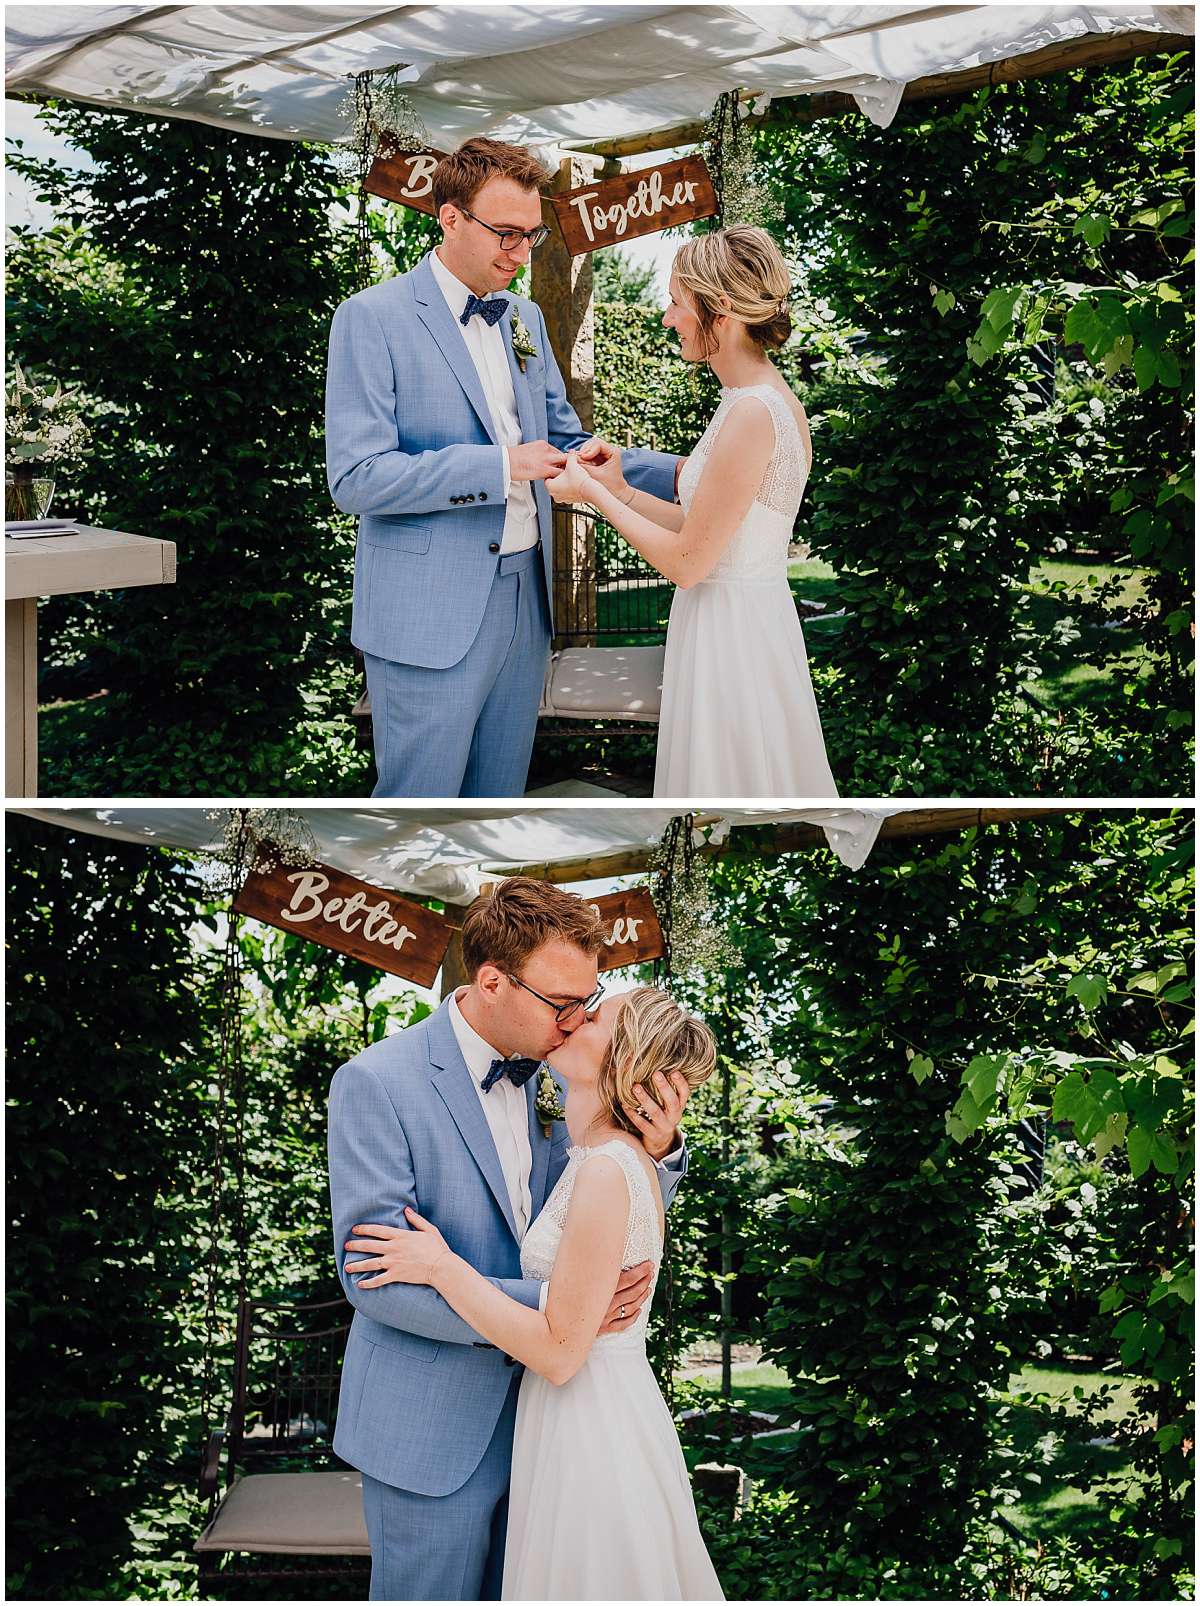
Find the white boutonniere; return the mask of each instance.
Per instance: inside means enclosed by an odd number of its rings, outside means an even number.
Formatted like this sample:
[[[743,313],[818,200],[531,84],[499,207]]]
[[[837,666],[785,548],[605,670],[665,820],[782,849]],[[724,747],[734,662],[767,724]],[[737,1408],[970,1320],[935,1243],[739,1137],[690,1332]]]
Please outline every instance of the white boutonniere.
[[[525,372],[527,358],[539,356],[538,352],[527,329],[523,323],[517,311],[513,310],[511,320],[512,344],[514,353],[517,358],[521,371]]]
[[[558,1088],[547,1066],[543,1064],[540,1070],[535,1103],[535,1112],[542,1125],[544,1136],[549,1137],[553,1123],[565,1118],[565,1111],[560,1102]]]

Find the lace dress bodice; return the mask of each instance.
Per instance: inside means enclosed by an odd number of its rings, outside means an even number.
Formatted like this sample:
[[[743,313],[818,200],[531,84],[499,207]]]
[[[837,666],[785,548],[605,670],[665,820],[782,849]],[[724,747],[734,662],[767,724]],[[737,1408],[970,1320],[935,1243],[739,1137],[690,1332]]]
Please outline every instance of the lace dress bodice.
[[[706,580],[786,579],[788,555],[795,520],[807,481],[809,467],[800,428],[791,405],[769,382],[749,387],[723,387],[719,405],[679,476],[680,505],[687,511],[704,468],[705,459],[732,405],[747,394],[761,397],[769,410],[775,429],[775,448],[753,504]]]
[[[658,1220],[657,1190],[631,1146],[617,1138],[597,1147],[569,1147],[566,1167],[524,1238],[521,1247],[521,1265],[523,1277],[547,1283],[551,1278],[575,1183],[582,1166],[595,1156],[606,1155],[618,1162],[625,1174],[629,1192],[629,1217],[621,1265],[628,1267],[648,1260],[653,1265],[650,1288],[637,1320],[623,1332],[602,1335],[594,1341],[592,1349],[644,1349],[648,1321],[664,1247]]]

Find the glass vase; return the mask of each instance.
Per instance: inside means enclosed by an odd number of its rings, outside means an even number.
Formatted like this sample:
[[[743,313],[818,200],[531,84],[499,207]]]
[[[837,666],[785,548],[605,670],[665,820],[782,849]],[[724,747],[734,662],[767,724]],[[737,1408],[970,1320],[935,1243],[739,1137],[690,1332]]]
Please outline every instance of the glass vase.
[[[22,521],[43,519],[47,516],[54,492],[54,480],[28,466],[16,466],[5,471],[5,521]]]

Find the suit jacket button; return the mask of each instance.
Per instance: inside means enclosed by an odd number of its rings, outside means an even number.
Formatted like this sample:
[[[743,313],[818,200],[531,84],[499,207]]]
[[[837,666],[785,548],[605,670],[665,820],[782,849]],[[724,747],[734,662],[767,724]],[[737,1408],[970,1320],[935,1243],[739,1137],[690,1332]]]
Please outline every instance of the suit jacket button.
[[[465,502],[473,503],[476,499],[474,493],[468,494],[465,498]]]
[[[487,492],[479,492],[479,501],[487,501]]]
[[[500,544],[495,542],[489,544],[488,551],[494,554],[499,553],[500,549]]]

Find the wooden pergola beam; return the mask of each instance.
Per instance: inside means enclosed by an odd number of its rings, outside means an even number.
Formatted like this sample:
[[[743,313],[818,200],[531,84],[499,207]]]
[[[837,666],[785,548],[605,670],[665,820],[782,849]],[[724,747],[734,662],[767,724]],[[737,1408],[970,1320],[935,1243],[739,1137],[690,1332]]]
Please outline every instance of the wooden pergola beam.
[[[989,824],[1077,812],[1069,806],[1019,807],[933,808],[907,810],[884,820],[877,840],[943,834]],[[504,866],[491,872],[498,876],[519,875],[554,883],[568,883],[643,872],[657,852],[657,844],[603,855],[554,862]],[[703,856],[718,857],[760,853],[780,854],[826,843],[822,826],[796,822],[777,826],[769,836],[750,840],[746,833],[764,831],[764,826],[734,827],[723,843],[706,845],[696,851]],[[705,824],[705,817],[698,816],[697,825]]]
[[[902,103],[966,94],[984,86],[1038,77],[1079,67],[1109,65],[1144,55],[1195,50],[1194,36],[1138,31],[1114,35],[1090,35],[984,65],[913,80],[904,87]],[[841,92],[785,96],[774,100],[763,115],[749,118],[752,128],[813,120],[859,110],[853,96]],[[703,137],[705,122],[695,121],[648,134],[594,142],[574,148],[599,156],[618,158],[697,144]],[[741,91],[742,100],[754,100],[754,91]]]

